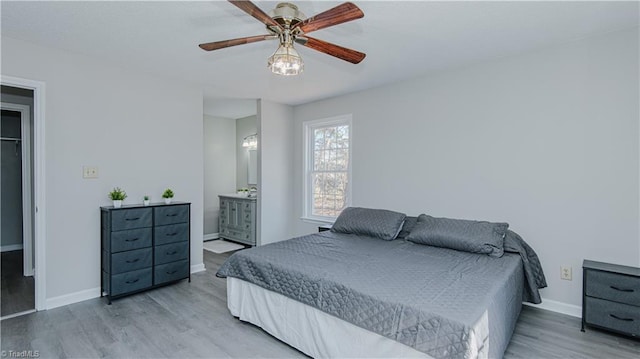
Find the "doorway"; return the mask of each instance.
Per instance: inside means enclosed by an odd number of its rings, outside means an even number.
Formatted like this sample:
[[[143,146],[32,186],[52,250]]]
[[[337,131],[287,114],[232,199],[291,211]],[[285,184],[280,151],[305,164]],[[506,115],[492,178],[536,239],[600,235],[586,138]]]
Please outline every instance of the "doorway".
[[[230,219],[220,219],[220,216],[233,210],[221,208],[221,200],[220,195],[225,196],[250,193],[255,199],[257,190],[257,100],[220,99],[204,98],[204,119],[204,230],[203,237],[205,251],[217,252],[219,250],[238,249],[238,244],[226,242],[220,239],[231,240],[228,235],[232,229],[237,236],[243,236],[251,233],[240,233],[240,231],[250,232],[250,228],[240,228],[255,222],[250,220],[244,225],[232,225]],[[235,228],[228,228],[227,236],[222,233],[226,229],[219,227],[222,223]]]
[[[7,139],[1,142],[0,155],[2,162],[0,170],[0,217],[2,228],[0,232],[0,242],[4,241],[4,236],[16,236],[5,231],[5,222],[7,228],[11,226],[15,232],[19,232],[22,243],[18,240],[9,250],[0,252],[2,263],[2,275],[1,320],[39,310],[46,309],[45,236],[46,231],[45,196],[45,147],[44,114],[45,85],[43,82],[2,75],[0,79],[3,116],[16,121],[19,113],[20,123],[18,132],[15,125],[10,124],[3,130],[4,124],[0,123],[0,134]],[[12,171],[19,173],[20,177],[11,176]],[[22,289],[29,287],[28,293]]]
[[[33,258],[33,218],[32,201],[33,184],[31,176],[33,160],[31,156],[32,130],[31,109],[33,105],[33,91],[2,86],[2,95],[0,129],[0,230],[1,282],[0,317],[5,317],[35,310],[35,288]]]

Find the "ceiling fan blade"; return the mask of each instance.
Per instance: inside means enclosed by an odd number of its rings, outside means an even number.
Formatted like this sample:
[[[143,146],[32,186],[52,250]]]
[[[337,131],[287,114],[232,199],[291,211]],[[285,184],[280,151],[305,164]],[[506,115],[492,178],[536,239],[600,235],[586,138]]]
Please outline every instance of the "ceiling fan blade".
[[[305,33],[307,33],[328,27],[336,25],[364,17],[364,14],[356,5],[350,2],[347,2],[342,4],[312,17],[308,18],[293,28],[298,28]]]
[[[250,1],[240,0],[227,0],[231,3],[245,12],[258,20],[268,26],[279,28],[280,30],[284,30],[281,25],[274,20],[254,4]]]
[[[336,57],[354,64],[358,64],[365,58],[366,54],[330,43],[307,36],[296,38],[296,42],[304,46],[330,55]]]
[[[246,37],[240,38],[227,40],[207,43],[200,44],[199,47],[206,51],[210,51],[239,45],[262,41],[264,40],[277,38],[272,35],[259,35],[257,36]]]

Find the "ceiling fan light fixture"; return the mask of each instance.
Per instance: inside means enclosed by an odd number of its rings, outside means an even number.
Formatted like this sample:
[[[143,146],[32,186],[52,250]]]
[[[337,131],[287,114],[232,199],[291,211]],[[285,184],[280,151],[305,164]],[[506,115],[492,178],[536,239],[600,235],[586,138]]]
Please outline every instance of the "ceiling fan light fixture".
[[[285,2],[278,4],[275,9],[267,14],[250,0],[227,0],[232,4],[266,26],[267,34],[198,44],[202,50],[210,51],[267,40],[279,39],[279,48],[268,58],[268,68],[275,74],[286,76],[295,76],[303,72],[304,66],[302,58],[293,47],[294,43],[354,64],[359,64],[367,54],[307,36],[308,33],[362,18],[365,14],[356,5],[350,2],[346,2],[308,18],[293,4]]]
[[[301,56],[300,56],[291,43],[285,43],[280,45],[274,53],[268,60],[268,68],[275,74],[286,76],[294,76],[303,72],[304,68],[304,63]]]

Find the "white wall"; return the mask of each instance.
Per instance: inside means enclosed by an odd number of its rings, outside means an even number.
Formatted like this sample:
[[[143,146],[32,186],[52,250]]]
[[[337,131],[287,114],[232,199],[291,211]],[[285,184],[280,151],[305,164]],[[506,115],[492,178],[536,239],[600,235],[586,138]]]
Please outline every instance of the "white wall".
[[[259,185],[258,192],[258,202],[257,244],[262,245],[291,238],[292,234],[292,204],[292,181],[293,165],[292,161],[293,151],[293,111],[292,107],[265,100],[258,100],[258,181]]]
[[[218,232],[219,202],[218,195],[222,194],[235,193],[236,187],[236,182],[235,178],[236,170],[236,120],[232,119],[204,115],[204,235],[210,237]]]
[[[257,115],[253,115],[247,117],[236,119],[236,140],[235,144],[236,148],[236,180],[236,189],[243,188],[249,188],[248,179],[248,168],[249,156],[248,149],[242,146],[243,139],[246,137],[257,133]]]
[[[98,60],[67,52],[38,46],[17,40],[2,37],[2,75],[12,76],[46,82],[45,134],[46,140],[46,242],[47,302],[55,302],[78,293],[98,294],[100,285],[100,225],[99,206],[111,204],[106,195],[115,185],[124,188],[130,196],[124,203],[142,203],[142,195],[149,194],[153,201],[159,201],[163,190],[170,186],[176,194],[175,200],[191,202],[191,254],[192,266],[202,267],[203,201],[203,97],[200,90],[178,82],[165,80],[102,63]],[[99,180],[86,180],[82,178],[82,165],[99,166]]]
[[[636,28],[569,43],[515,57],[502,59],[327,100],[295,107],[294,209],[295,234],[314,232],[317,226],[299,221],[302,211],[302,121],[353,113],[353,205],[392,209],[415,215],[423,212],[436,216],[508,222],[539,254],[550,286],[541,292],[545,298],[577,306],[581,300],[581,266],[583,258],[636,266],[640,264],[639,213],[639,131],[638,32]],[[560,265],[573,266],[573,281],[559,280]]]

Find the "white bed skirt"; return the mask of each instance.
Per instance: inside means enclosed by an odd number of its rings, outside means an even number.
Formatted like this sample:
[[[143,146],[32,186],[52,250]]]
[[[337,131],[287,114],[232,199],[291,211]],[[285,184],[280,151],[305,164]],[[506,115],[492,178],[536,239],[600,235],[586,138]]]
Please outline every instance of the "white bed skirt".
[[[318,358],[433,358],[428,355],[396,341],[359,327],[307,305],[277,293],[267,290],[248,282],[235,278],[227,277],[227,301],[230,312],[241,320],[249,322],[262,328],[273,336],[312,357]]]

